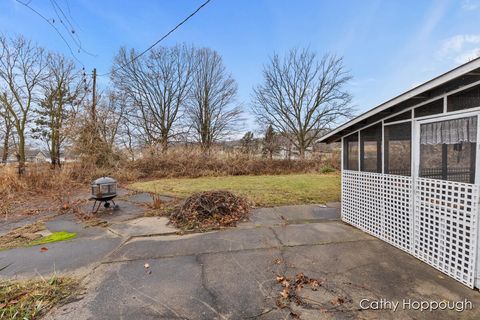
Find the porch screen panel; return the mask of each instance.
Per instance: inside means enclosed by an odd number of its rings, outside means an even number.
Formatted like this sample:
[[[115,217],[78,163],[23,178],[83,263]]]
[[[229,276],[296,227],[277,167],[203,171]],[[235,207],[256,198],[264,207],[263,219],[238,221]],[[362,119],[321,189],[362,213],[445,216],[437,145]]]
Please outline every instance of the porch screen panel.
[[[389,125],[384,125],[384,132],[385,148],[384,157],[385,155],[384,163],[385,167],[384,168],[386,174],[400,175],[405,176],[411,176],[411,122],[406,122],[404,123]]]
[[[470,89],[451,95],[447,97],[447,111],[455,111],[467,109],[471,108],[480,107],[480,86],[477,86]]]
[[[419,176],[427,178],[470,183],[475,183],[475,177],[477,122],[477,117],[462,118],[422,124],[420,128],[420,159]]]
[[[345,138],[344,139],[344,144],[343,148],[344,152],[344,169],[349,170],[358,170],[358,157],[359,149],[358,133],[355,133]]]
[[[380,173],[382,172],[381,161],[382,127],[381,123],[378,124],[360,131],[360,143],[361,171]]]

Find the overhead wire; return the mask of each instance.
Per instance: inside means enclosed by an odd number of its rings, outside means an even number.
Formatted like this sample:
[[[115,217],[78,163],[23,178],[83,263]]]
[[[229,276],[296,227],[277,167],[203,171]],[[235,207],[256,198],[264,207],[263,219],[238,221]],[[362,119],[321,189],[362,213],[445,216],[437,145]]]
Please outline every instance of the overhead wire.
[[[17,0],[15,1],[24,6],[36,14],[49,24],[56,32],[67,46],[73,58],[83,66],[85,66],[84,65],[74,53],[72,48],[69,43],[65,38],[58,28],[47,18],[41,13],[30,5],[30,4],[25,2],[21,0]]]
[[[212,0],[208,0],[204,2],[203,2],[199,7],[184,19],[180,22],[173,28],[171,29],[159,39],[143,51],[124,64],[121,65],[113,69],[112,71],[97,75],[100,76],[106,76],[111,74],[123,68],[127,65],[134,62],[136,60],[152,49],[158,44],[165,39],[176,30],[184,24],[195,15]]]

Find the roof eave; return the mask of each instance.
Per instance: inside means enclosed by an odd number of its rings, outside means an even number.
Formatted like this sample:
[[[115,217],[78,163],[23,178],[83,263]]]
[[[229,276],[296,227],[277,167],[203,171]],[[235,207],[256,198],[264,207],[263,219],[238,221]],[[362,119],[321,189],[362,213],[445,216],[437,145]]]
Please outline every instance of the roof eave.
[[[318,143],[325,142],[330,143],[340,141],[340,137],[333,137],[340,132],[359,122],[400,103],[443,84],[474,70],[480,68],[480,57],[473,60],[453,69],[422,84],[409,90],[404,93],[397,96],[362,114],[340,126],[317,140]]]

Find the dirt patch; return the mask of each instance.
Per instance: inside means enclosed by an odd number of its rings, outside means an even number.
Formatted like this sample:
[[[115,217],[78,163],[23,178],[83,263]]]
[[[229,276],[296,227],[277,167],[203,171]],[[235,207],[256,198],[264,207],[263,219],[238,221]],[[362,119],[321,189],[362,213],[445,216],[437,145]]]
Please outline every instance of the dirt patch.
[[[37,233],[45,229],[45,225],[43,221],[37,221],[37,222],[15,229],[0,237],[0,250],[9,249],[28,245],[29,243],[42,237],[43,236]]]
[[[250,204],[245,198],[238,196],[228,191],[211,191],[196,193],[186,199],[182,204],[175,207],[169,215],[170,221],[174,226],[183,230],[207,230],[222,227],[229,227],[236,226],[236,222],[246,220],[250,211]]]

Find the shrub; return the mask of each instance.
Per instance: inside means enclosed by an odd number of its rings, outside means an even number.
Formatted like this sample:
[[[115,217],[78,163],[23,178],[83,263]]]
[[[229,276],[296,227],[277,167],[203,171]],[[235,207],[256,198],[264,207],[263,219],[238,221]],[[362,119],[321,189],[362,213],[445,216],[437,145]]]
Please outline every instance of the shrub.
[[[320,173],[325,174],[329,173],[336,172],[336,169],[333,168],[329,166],[325,166],[320,169]]]

